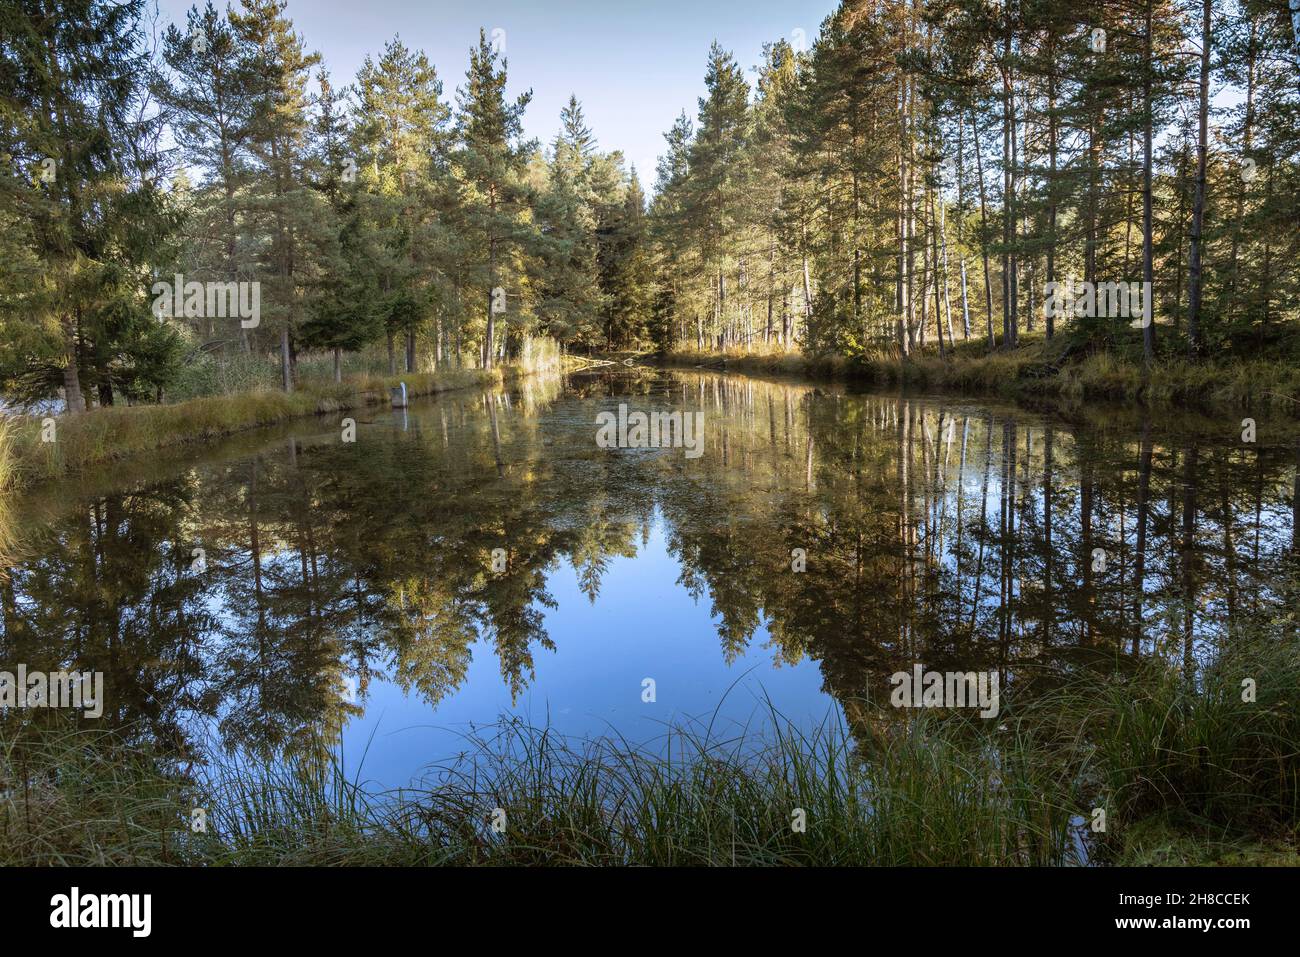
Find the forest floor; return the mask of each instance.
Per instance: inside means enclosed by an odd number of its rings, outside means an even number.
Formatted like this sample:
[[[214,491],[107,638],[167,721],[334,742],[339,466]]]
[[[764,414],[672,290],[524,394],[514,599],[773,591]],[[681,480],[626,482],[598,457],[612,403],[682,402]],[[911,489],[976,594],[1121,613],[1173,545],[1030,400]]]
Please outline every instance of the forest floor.
[[[0,417],[0,489],[16,489],[98,467],[126,457],[188,443],[202,442],[290,419],[390,403],[390,390],[405,382],[409,399],[461,389],[489,387],[530,374],[531,368],[511,365],[490,370],[462,369],[390,376],[357,375],[335,384],[332,380],[307,380],[292,393],[265,389],[192,399],[172,404],[101,407],[76,416],[60,416],[48,421],[36,416]]]
[[[1081,346],[1063,334],[1049,341],[1040,334],[1023,333],[1018,348],[989,350],[985,339],[963,340],[941,357],[933,344],[906,357],[896,354],[865,355],[853,358],[815,356],[776,350],[699,351],[689,348],[664,352],[658,357],[665,365],[698,367],[740,372],[841,379],[918,391],[995,395],[1017,401],[1050,399],[1072,404],[1087,402],[1120,402],[1154,406],[1168,405],[1203,412],[1272,413],[1300,418],[1300,350],[1259,348],[1257,354],[1283,355],[1284,359],[1257,359],[1230,354],[1193,361],[1165,350],[1146,368],[1134,343],[1122,343],[1113,351]]]

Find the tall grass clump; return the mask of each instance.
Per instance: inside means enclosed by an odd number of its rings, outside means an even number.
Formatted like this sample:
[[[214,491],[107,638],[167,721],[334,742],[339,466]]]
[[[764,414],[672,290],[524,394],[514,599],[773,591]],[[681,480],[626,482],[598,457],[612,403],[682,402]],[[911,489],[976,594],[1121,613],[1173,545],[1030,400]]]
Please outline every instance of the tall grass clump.
[[[15,445],[17,438],[17,428],[8,415],[0,413],[0,494],[14,485],[17,477],[17,467]]]
[[[1051,864],[1071,861],[1068,801],[1055,797],[1022,741],[970,743],[954,724],[923,716],[863,753],[844,724],[833,720],[807,731],[787,725],[760,741],[677,728],[645,747],[614,739],[576,742],[508,719],[467,739],[465,755],[432,770],[418,788],[374,793],[346,774],[335,750],[312,746],[277,760],[210,754],[186,776],[168,775],[133,751],[71,733],[43,742],[25,765],[0,764],[5,780],[33,779],[32,758],[43,758],[42,786],[13,797],[0,810],[5,862],[31,864],[90,863],[482,865],[648,865]],[[207,809],[207,831],[196,835],[187,828],[191,807]]]
[[[670,365],[693,367],[757,374],[799,376],[810,376],[833,379],[849,376],[853,371],[851,360],[845,357],[827,354],[813,355],[797,350],[788,350],[775,344],[756,343],[749,347],[733,346],[722,352],[715,350],[698,350],[693,343],[684,343],[660,355],[661,360]]]
[[[706,732],[677,727],[645,746],[618,739],[574,742],[552,731],[507,719],[466,739],[464,755],[430,771],[421,788],[369,794],[333,760],[304,755],[282,764],[245,760],[205,771],[211,805],[220,809],[212,822],[216,858],[228,863],[373,863],[483,865],[621,865],[706,866],[897,864],[1050,864],[1070,861],[1069,810],[1064,801],[1054,801],[1028,753],[1005,754],[991,742],[969,749],[939,720],[921,718],[870,756],[861,754],[845,725],[831,720],[806,732],[786,725],[759,743],[745,737],[715,739]]]
[[[1270,835],[1293,841],[1300,821],[1300,653],[1293,639],[1255,639],[1228,646],[1217,658],[1193,673],[1158,662],[1145,663],[1136,676],[1073,689],[1057,709],[1089,742],[1088,770],[1100,801],[1123,826],[1154,817],[1191,827],[1229,833]]]
[[[753,349],[701,353],[690,344],[660,355],[665,364],[744,372],[855,379],[875,385],[970,394],[988,394],[1014,399],[1058,399],[1073,403],[1099,401],[1168,405],[1208,412],[1229,409],[1300,416],[1300,369],[1295,362],[1242,359],[1189,361],[1181,358],[1162,358],[1145,367],[1139,357],[1117,352],[1081,348],[1074,351],[1064,335],[1049,342],[1036,335],[1026,335],[1018,348],[989,350],[981,338],[960,342],[942,357],[933,349],[917,350],[906,356],[888,349],[847,358],[775,350],[770,346],[755,345]]]
[[[260,390],[275,390],[281,382],[281,373],[278,361],[263,353],[233,352],[219,355],[197,352],[184,363],[165,394],[168,402],[179,402],[215,396],[225,396]],[[299,360],[300,366],[306,357]]]
[[[576,740],[508,718],[464,737],[459,756],[432,767],[410,788],[386,792],[367,787],[360,768],[345,770],[335,738],[304,734],[286,755],[249,756],[202,744],[186,766],[132,742],[133,734],[0,725],[0,863],[767,866],[772,865],[1068,865],[1093,862],[1166,861],[1169,850],[1202,858],[1263,848],[1269,860],[1294,859],[1300,786],[1300,649],[1293,637],[1240,642],[1194,673],[1164,664],[1126,665],[1111,675],[1082,675],[1022,702],[1005,700],[998,720],[980,720],[964,712],[904,711],[858,703],[812,726],[795,725],[771,708],[761,733],[719,733],[710,725],[675,725],[645,744],[614,737]],[[1086,827],[1097,806],[1107,811],[1107,829],[1095,835]],[[189,831],[194,807],[207,809],[207,831]],[[1255,680],[1255,700],[1242,700],[1246,677]]]
[[[14,557],[15,551],[15,536],[13,516],[6,494],[18,481],[15,447],[17,436],[17,430],[7,415],[0,413],[0,579],[4,576]]]
[[[542,337],[526,336],[522,341],[518,355],[513,364],[525,374],[556,373],[562,369],[563,363],[561,350],[558,342],[550,337]]]
[[[11,866],[111,866],[177,864],[191,860],[183,845],[191,807],[199,806],[184,778],[159,761],[149,748],[130,745],[116,732],[80,729],[68,721],[56,720],[50,728],[24,728],[22,733],[0,735],[0,864]]]

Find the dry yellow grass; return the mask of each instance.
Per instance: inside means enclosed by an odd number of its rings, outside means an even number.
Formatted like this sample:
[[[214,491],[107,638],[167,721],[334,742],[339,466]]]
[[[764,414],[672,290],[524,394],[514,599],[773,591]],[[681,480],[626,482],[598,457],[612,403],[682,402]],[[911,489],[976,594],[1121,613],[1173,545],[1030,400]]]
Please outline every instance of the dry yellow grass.
[[[848,359],[769,351],[712,353],[686,348],[667,352],[662,358],[667,364],[760,373],[852,378],[875,384],[928,390],[997,395],[1009,398],[1047,397],[1074,401],[1116,401],[1154,405],[1164,404],[1205,411],[1255,411],[1300,416],[1300,368],[1290,361],[1249,360],[1192,362],[1184,359],[1161,359],[1145,370],[1141,363],[1102,352],[1077,357],[1065,354],[1065,342],[1030,339],[1016,350],[987,352],[982,340],[961,343],[944,358],[928,351],[907,357],[885,354]]]
[[[169,446],[200,442],[292,418],[389,402],[388,390],[404,380],[411,396],[424,396],[462,388],[494,386],[522,371],[513,367],[493,370],[470,369],[390,377],[364,376],[339,384],[313,382],[290,394],[268,390],[196,399],[169,405],[100,408],[81,415],[57,417],[53,422],[54,442],[42,441],[42,419],[28,416],[0,419],[0,488],[15,488]]]

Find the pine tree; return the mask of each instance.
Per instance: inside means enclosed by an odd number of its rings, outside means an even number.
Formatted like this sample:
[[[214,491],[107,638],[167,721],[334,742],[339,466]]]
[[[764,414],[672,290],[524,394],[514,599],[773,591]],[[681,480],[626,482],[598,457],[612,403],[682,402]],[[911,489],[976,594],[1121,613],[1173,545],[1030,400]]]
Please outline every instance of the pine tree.
[[[326,227],[316,232],[317,243],[311,258],[320,265],[308,293],[307,316],[301,329],[301,340],[306,347],[325,348],[332,351],[335,382],[342,380],[341,353],[358,351],[378,336],[382,322],[380,307],[377,237],[364,214],[363,196],[353,174],[355,161],[342,95],[333,88],[323,70],[319,77],[318,110],[313,132],[313,150],[307,170],[310,185],[326,201],[321,214]]]
[[[485,321],[481,355],[483,367],[492,368],[497,357],[496,316],[508,304],[510,293],[504,284],[503,267],[519,246],[521,220],[528,203],[528,192],[523,183],[527,159],[535,144],[522,141],[522,116],[531,98],[530,90],[509,103],[505,97],[507,63],[489,43],[484,31],[480,30],[479,44],[472,52],[465,85],[457,91],[459,112],[457,129],[459,144],[452,161],[465,188],[462,196],[465,220],[481,241],[479,277]]]
[[[605,325],[605,343],[610,348],[630,348],[639,346],[647,339],[650,313],[650,287],[652,275],[645,214],[645,198],[634,166],[623,191],[623,199],[612,215],[609,230],[609,252],[605,286],[608,290],[607,321]]]
[[[397,38],[387,44],[378,62],[367,58],[358,74],[355,121],[364,181],[372,198],[371,213],[385,235],[384,254],[386,269],[383,310],[390,374],[397,372],[393,339],[400,334],[405,340],[405,368],[415,372],[417,333],[426,326],[447,266],[445,251],[436,241],[435,210],[445,174],[449,145],[450,108],[442,101],[442,83],[425,53],[411,50]]]
[[[250,187],[250,211],[265,241],[260,261],[270,282],[263,282],[262,315],[279,329],[282,387],[287,392],[294,390],[295,336],[305,312],[299,289],[311,264],[304,259],[306,237],[321,228],[319,198],[308,189],[303,174],[308,156],[312,101],[307,88],[311,69],[320,62],[319,54],[307,52],[285,13],[286,0],[243,0],[243,11],[229,14],[237,38],[250,49],[248,68],[261,80],[256,87],[256,109],[250,119],[248,141],[255,165],[255,175]]]
[[[559,340],[591,347],[598,341],[604,305],[599,273],[597,212],[593,187],[593,167],[597,144],[583,117],[580,104],[573,95],[561,114],[561,130],[553,142],[545,185],[537,197],[536,219],[540,230],[537,260],[540,268],[538,314],[542,329]]]
[[[37,279],[35,286],[12,289],[29,326],[21,334],[22,351],[5,364],[10,390],[32,400],[62,387],[70,414],[86,410],[86,388],[96,389],[102,403],[112,403],[115,372],[130,391],[161,387],[176,350],[175,338],[147,313],[147,292],[140,282],[143,266],[159,252],[172,225],[167,202],[157,191],[156,118],[143,110],[149,67],[140,32],[141,2],[21,0],[0,6],[0,43],[5,54],[0,72],[0,102],[4,103],[0,150],[8,156],[13,175],[0,176],[0,200],[22,255],[5,279]],[[42,265],[38,274],[23,272],[28,255]]]
[[[689,150],[694,134],[692,122],[683,110],[664,137],[668,151],[657,160],[655,195],[651,203],[648,230],[652,245],[655,271],[659,278],[653,296],[652,336],[658,347],[665,350],[687,339],[690,326],[697,329],[697,348],[703,349],[702,326],[688,320],[689,238],[686,227],[686,190],[689,171]]]
[[[240,242],[242,195],[249,180],[251,158],[248,149],[261,81],[255,70],[255,50],[233,30],[228,20],[209,2],[201,12],[196,6],[188,12],[186,28],[170,27],[163,37],[163,57],[167,70],[152,83],[153,91],[167,111],[167,120],[187,165],[200,171],[204,177],[190,207],[187,231],[191,239],[191,273],[195,278],[210,277],[223,281],[251,281],[253,266]],[[238,324],[243,351],[251,351],[248,329]],[[210,339],[217,334],[212,316],[203,330]]]
[[[710,50],[705,78],[707,96],[700,98],[697,133],[690,146],[685,228],[699,243],[703,261],[708,264],[708,274],[715,279],[712,330],[719,344],[725,346],[728,340],[728,293],[726,281],[730,237],[737,224],[740,211],[740,195],[744,188],[740,159],[749,131],[749,86],[734,58],[715,41]]]

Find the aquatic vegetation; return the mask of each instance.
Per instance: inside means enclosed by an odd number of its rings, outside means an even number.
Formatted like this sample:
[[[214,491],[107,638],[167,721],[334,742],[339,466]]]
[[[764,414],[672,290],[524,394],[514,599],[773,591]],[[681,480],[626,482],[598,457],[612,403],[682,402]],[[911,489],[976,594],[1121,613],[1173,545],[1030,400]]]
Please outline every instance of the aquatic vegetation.
[[[1296,711],[1286,705],[1300,671],[1300,653],[1293,639],[1245,642],[1204,669],[1197,681],[1159,668],[1076,683],[1018,706],[1013,700],[999,722],[934,712],[858,711],[852,726],[837,717],[800,729],[772,712],[771,735],[715,735],[706,724],[676,725],[648,743],[609,738],[576,742],[508,718],[465,737],[463,751],[405,790],[367,791],[361,769],[346,770],[326,734],[279,757],[205,753],[180,765],[118,735],[57,727],[6,735],[0,748],[0,859],[9,864],[762,865],[1067,865],[1140,856],[1149,863],[1177,863],[1152,857],[1151,833],[1162,834],[1163,846],[1195,849],[1196,858],[1245,852],[1269,841],[1275,856],[1294,855],[1300,753]],[[1244,670],[1264,677],[1256,702],[1240,701],[1237,678]],[[1105,831],[1088,827],[1094,805],[1108,809]],[[192,828],[195,808],[203,810],[203,829]]]

